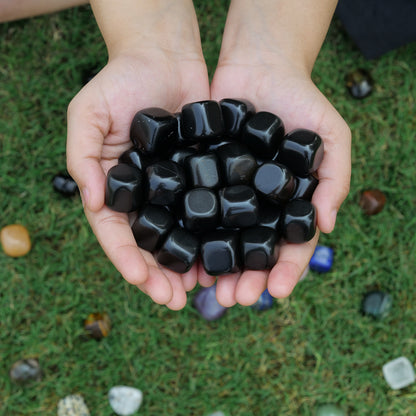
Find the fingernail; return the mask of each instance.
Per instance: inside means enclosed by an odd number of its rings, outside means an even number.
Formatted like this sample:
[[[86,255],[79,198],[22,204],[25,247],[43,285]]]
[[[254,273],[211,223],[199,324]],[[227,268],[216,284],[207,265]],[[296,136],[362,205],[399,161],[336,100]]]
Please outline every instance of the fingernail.
[[[332,212],[331,216],[332,216],[333,226],[334,228],[336,221],[337,215],[337,211],[335,208]]]

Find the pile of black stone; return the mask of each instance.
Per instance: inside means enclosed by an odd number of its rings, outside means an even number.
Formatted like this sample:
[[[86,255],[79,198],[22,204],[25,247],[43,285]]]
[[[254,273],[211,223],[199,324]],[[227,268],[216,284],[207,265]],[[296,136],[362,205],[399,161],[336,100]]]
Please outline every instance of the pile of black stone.
[[[113,210],[126,213],[137,212],[137,216],[132,224],[132,230],[138,246],[154,254],[159,264],[179,273],[186,273],[199,258],[208,274],[218,276],[246,269],[263,270],[272,268],[277,261],[279,247],[282,242],[301,243],[309,240],[314,236],[316,228],[316,214],[311,199],[318,182],[315,173],[323,158],[323,143],[319,135],[309,130],[297,129],[286,134],[282,120],[277,115],[264,111],[257,112],[248,100],[225,99],[219,102],[210,100],[190,103],[184,106],[180,113],[174,114],[160,108],[147,108],[136,113],[131,125],[130,136],[133,147],[122,154],[117,165],[110,169],[107,176],[105,204]]]

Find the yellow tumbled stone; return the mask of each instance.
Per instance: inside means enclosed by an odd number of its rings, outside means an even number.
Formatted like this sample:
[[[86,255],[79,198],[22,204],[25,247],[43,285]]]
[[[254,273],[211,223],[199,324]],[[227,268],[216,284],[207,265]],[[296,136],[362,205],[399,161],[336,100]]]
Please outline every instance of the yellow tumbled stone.
[[[31,242],[28,230],[22,225],[18,224],[12,224],[8,225],[1,229],[0,234],[0,238],[1,244],[5,253],[9,256],[14,257],[18,257],[26,255],[30,251],[31,247]]]

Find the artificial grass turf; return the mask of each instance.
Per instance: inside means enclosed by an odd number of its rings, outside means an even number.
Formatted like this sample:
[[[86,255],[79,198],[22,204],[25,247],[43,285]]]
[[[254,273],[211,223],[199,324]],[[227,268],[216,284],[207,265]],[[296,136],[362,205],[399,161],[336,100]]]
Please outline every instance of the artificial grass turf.
[[[106,65],[106,50],[89,8],[84,7],[57,14],[0,26],[0,109],[0,190],[1,226],[17,222],[28,226],[34,245],[28,256],[13,260],[0,251],[0,415],[54,415],[59,398],[81,392],[93,415],[112,415],[105,395],[114,384],[138,386],[145,394],[139,414],[202,415],[221,409],[228,415],[314,415],[317,404],[335,401],[350,415],[413,415],[416,407],[416,386],[392,392],[382,377],[382,364],[403,354],[415,363],[415,284],[416,248],[415,141],[416,46],[411,44],[374,61],[365,61],[335,20],[315,66],[313,79],[351,126],[353,137],[353,169],[350,194],[340,210],[336,230],[330,235],[321,235],[321,243],[335,248],[334,270],[324,275],[311,272],[288,299],[278,301],[271,310],[260,312],[238,306],[231,308],[221,320],[209,323],[202,320],[190,304],[178,313],[154,304],[135,288],[125,283],[103,254],[84,217],[79,197],[68,200],[53,192],[50,179],[65,168],[65,115],[68,102],[80,90],[85,71]],[[211,76],[216,62],[228,2],[218,0],[213,2],[196,1],[205,53]],[[372,287],[392,292],[394,304],[391,314],[381,322],[359,315],[361,295]],[[43,381],[23,387],[12,384],[7,374],[13,362],[24,357],[38,357],[44,372]],[[376,83],[373,94],[361,102],[351,98],[345,88],[344,76],[358,66],[370,70]],[[109,337],[98,342],[83,337],[82,322],[90,312],[107,310],[114,324]],[[362,188],[377,187],[386,193],[388,200],[385,209],[375,217],[364,217],[357,204]]]

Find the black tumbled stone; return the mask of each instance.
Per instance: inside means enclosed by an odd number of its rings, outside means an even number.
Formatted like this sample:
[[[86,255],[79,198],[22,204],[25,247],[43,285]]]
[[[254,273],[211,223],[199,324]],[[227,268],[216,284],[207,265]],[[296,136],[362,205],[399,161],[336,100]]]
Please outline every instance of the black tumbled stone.
[[[199,141],[209,141],[219,139],[224,131],[224,126],[221,108],[218,102],[211,100],[206,100],[187,104],[183,106],[180,119],[181,121],[181,131],[184,138]]]
[[[118,163],[124,163],[135,167],[141,170],[145,170],[148,165],[156,161],[154,157],[150,157],[141,152],[138,148],[132,147],[121,154],[118,160]]]
[[[171,213],[165,207],[161,206],[148,204],[142,210],[132,225],[132,231],[138,246],[145,250],[152,252],[160,247],[165,237],[174,225],[174,219]]]
[[[316,177],[312,175],[308,175],[307,177],[296,177],[296,183],[295,190],[292,196],[292,199],[303,199],[311,201],[314,192],[319,183],[319,181]]]
[[[279,248],[278,243],[277,232],[270,228],[257,226],[257,227],[248,228],[241,231],[240,244],[242,264],[245,269],[254,270],[264,270],[271,269],[277,262]]]
[[[210,275],[216,276],[238,272],[240,270],[239,249],[239,235],[237,231],[231,230],[217,230],[202,236],[201,243],[200,253],[202,264],[206,272]]]
[[[271,161],[272,162],[267,162],[258,167],[253,180],[254,189],[269,200],[276,203],[287,202],[293,194],[295,187],[295,180],[293,174],[284,166],[278,163]]]
[[[251,116],[255,115],[255,108],[253,104],[247,100],[241,99],[224,99],[220,101],[220,102],[224,123],[225,130],[224,134],[229,137],[233,138],[238,136],[241,132],[243,126]]]
[[[199,242],[198,238],[188,231],[179,227],[175,227],[168,235],[156,255],[156,259],[160,264],[173,271],[179,273],[185,273],[190,270],[190,269],[197,259],[199,248]]]
[[[134,145],[147,154],[162,154],[166,153],[175,146],[177,138],[177,121],[173,114],[163,109],[154,107],[141,110],[136,113],[131,124],[130,133],[130,138]]]
[[[253,189],[246,185],[236,185],[234,186],[226,187],[219,190],[219,198],[221,213],[221,224],[225,227],[233,228],[248,227],[255,225],[258,219],[258,203],[256,195]]]
[[[178,164],[170,160],[164,160],[155,163],[147,167],[146,171],[148,191],[148,202],[152,204],[161,205],[173,205],[178,203],[186,188],[186,181],[185,174],[182,167]]]
[[[186,193],[183,200],[183,219],[184,227],[190,231],[197,233],[211,231],[216,228],[218,224],[219,210],[219,206],[216,194],[212,190],[205,188],[195,188]]]
[[[249,151],[247,147],[241,143],[237,142],[230,142],[232,143],[225,144],[219,147],[216,151],[217,156],[218,156],[226,184],[227,185],[250,184],[254,173],[257,168],[257,162],[253,155]]]
[[[71,197],[78,193],[78,187],[76,183],[72,178],[70,175],[64,174],[59,174],[54,176],[52,183],[54,190],[58,192],[62,195],[67,197]]]
[[[311,130],[303,129],[296,129],[286,135],[280,147],[276,160],[287,167],[295,175],[303,177],[307,176],[317,170],[323,159],[324,153],[324,145],[320,136]]]
[[[259,204],[259,209],[257,225],[270,228],[276,231],[280,230],[280,222],[282,214],[282,208],[274,203],[269,203],[266,201],[261,201]]]
[[[197,150],[195,148],[191,147],[185,147],[183,148],[179,148],[174,151],[170,156],[170,160],[171,160],[177,163],[182,166],[186,165],[185,164],[185,159],[189,156],[191,156],[197,154]]]
[[[245,144],[256,157],[270,159],[275,156],[283,139],[285,132],[282,120],[277,116],[269,112],[262,111],[264,112],[259,112],[252,116],[243,126],[240,140]]]
[[[140,208],[144,202],[145,196],[143,190],[143,176],[141,171],[135,167],[125,164],[119,164],[114,166],[108,171],[107,176],[105,194],[105,204],[114,211],[123,212],[131,212]]]
[[[208,153],[204,154],[198,154],[187,157],[185,161],[185,167],[189,183],[189,187],[204,187],[214,189],[219,188],[223,184],[222,180],[219,161],[215,153]]]
[[[309,241],[314,237],[316,230],[316,214],[315,207],[308,201],[297,199],[288,202],[285,207],[282,218],[282,233],[287,242],[294,243],[301,243]]]

